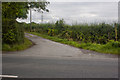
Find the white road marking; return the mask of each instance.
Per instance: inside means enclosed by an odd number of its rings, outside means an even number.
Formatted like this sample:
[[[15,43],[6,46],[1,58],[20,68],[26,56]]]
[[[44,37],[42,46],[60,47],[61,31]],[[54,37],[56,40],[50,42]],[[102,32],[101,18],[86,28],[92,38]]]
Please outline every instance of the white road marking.
[[[0,78],[3,78],[1,77],[6,78],[18,78],[18,76],[8,75],[0,75]]]

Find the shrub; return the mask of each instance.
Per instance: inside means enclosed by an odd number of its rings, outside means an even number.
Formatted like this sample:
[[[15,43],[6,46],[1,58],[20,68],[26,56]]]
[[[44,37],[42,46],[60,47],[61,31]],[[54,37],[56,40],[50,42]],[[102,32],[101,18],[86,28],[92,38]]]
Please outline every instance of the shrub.
[[[15,20],[7,19],[3,19],[2,22],[2,42],[8,44],[16,44],[14,43],[20,44],[24,42],[24,29],[21,24],[17,23]]]

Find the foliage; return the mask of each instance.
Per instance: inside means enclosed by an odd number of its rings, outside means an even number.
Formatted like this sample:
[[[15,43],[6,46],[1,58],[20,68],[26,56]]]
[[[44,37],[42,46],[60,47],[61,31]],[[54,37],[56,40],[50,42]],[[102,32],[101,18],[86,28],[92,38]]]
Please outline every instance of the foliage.
[[[59,33],[64,30],[64,20],[62,19],[63,20],[56,21],[55,25],[55,29],[59,30],[58,31],[58,33]]]
[[[27,13],[28,13],[27,8],[29,8],[25,5],[27,5],[27,3],[19,2],[21,3],[17,2],[3,2],[2,5],[2,18],[5,19],[3,18],[12,19],[16,19],[17,17],[22,18],[27,18],[26,12]],[[23,12],[23,10],[24,10],[24,11]]]
[[[23,44],[24,42],[24,25],[17,22],[16,21],[17,18],[23,18],[23,19],[27,18],[27,14],[29,9],[32,8],[36,11],[47,11],[47,12],[50,10],[46,9],[46,7],[49,3],[50,2],[43,1],[41,2],[2,2],[2,40],[3,44],[13,44],[11,45],[16,44]]]
[[[29,9],[32,8],[36,11],[41,11],[41,10],[45,11],[49,11],[50,10],[46,9],[46,6],[50,3],[48,2],[43,1],[41,2],[3,2],[2,5],[2,18],[14,19],[19,18],[27,18],[27,14]]]
[[[88,42],[92,43],[105,44],[111,40],[115,40],[115,29],[112,25],[103,23],[99,24],[93,24],[89,25],[85,24],[86,25],[79,24],[81,25],[68,25],[64,24],[64,21],[62,20],[57,21],[54,25],[54,23],[38,24],[32,23],[32,31],[35,32],[41,33],[43,34],[47,34],[51,36],[58,36],[59,38],[71,40],[80,42],[84,42],[88,43]],[[29,24],[25,24],[25,30],[28,31],[29,31]],[[118,26],[117,30],[118,28],[118,34],[119,32],[120,31],[119,28],[120,30],[119,26],[120,27],[118,24],[117,28]],[[119,33],[118,35],[118,40],[120,40],[120,35]]]
[[[2,42],[4,43],[11,44],[15,44],[18,43],[16,44],[24,43],[24,27],[20,25],[22,24],[17,23],[15,20],[3,19],[2,26]]]

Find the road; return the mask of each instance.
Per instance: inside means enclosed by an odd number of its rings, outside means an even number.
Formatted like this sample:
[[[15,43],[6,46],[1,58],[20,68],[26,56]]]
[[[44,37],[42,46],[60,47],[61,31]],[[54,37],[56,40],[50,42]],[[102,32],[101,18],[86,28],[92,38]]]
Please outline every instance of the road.
[[[20,78],[118,78],[118,57],[114,55],[109,54],[105,55],[107,54],[98,53],[93,51],[85,50],[62,44],[45,39],[31,34],[26,33],[26,37],[28,38],[36,44],[27,49],[22,51],[8,52],[3,52],[2,59],[3,63],[2,68],[3,66],[3,75],[12,75],[17,76]]]

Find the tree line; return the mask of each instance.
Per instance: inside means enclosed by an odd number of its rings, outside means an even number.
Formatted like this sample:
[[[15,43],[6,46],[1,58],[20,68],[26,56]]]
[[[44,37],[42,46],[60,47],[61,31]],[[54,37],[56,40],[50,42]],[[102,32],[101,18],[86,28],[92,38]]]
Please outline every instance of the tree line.
[[[99,24],[90,24],[92,25],[85,24],[73,25],[69,25],[65,24],[64,20],[63,19],[61,20],[56,21],[56,23],[52,23],[40,24],[32,23],[31,26],[32,24],[31,29],[32,29],[31,31],[33,32],[37,32],[42,34],[46,34],[50,36],[57,36],[57,37],[65,39],[70,40],[81,42],[85,42],[88,43],[88,42],[92,43],[105,44],[111,40],[117,41],[116,40],[116,34],[117,36],[117,40],[120,41],[120,26],[119,24],[115,24],[115,25],[113,28],[113,25],[103,23]],[[24,24],[25,28],[26,31],[30,31],[30,26],[30,24],[23,23],[21,24]],[[117,35],[116,33],[115,29],[116,30],[117,29]],[[115,28],[116,25],[117,28]]]

